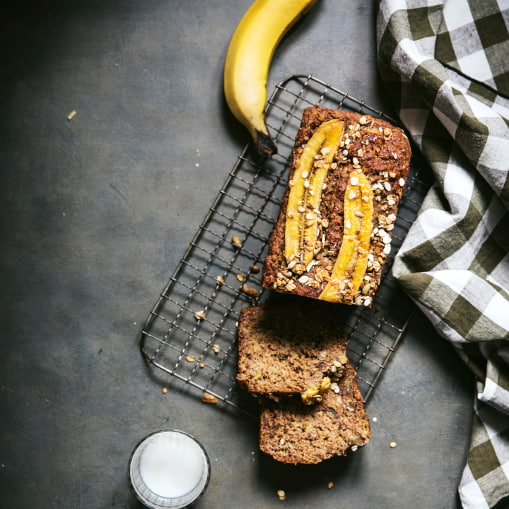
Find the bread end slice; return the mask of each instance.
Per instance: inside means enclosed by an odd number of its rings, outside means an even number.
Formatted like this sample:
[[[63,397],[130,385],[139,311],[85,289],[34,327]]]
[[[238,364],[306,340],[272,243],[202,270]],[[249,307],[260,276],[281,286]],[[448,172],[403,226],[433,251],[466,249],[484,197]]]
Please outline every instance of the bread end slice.
[[[268,398],[262,398],[259,442],[260,450],[281,462],[293,464],[316,464],[335,456],[342,456],[368,443],[370,436],[370,424],[358,385],[356,372],[351,365],[347,364],[343,378],[325,394],[321,402],[311,406],[305,406],[299,398],[281,398],[278,402]]]

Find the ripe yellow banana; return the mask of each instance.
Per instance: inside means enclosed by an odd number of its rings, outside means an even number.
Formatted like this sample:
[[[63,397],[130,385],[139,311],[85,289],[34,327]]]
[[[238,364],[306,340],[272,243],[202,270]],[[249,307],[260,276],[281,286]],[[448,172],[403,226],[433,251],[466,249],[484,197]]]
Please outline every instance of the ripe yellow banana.
[[[309,10],[317,0],[255,0],[242,18],[234,32],[228,48],[224,69],[224,92],[229,108],[237,119],[247,128],[255,143],[257,149],[261,154],[270,155],[278,150],[267,129],[264,112],[266,103],[267,78],[274,51],[282,38],[295,22]]]

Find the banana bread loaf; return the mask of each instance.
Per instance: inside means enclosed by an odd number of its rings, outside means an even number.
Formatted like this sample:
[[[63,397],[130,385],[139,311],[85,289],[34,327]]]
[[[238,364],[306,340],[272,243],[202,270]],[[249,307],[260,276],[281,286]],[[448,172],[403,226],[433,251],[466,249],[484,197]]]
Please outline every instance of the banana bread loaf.
[[[251,393],[264,394],[300,394],[303,401],[310,404],[320,400],[322,392],[328,389],[329,384],[342,376],[347,359],[346,353],[347,341],[332,304],[288,295],[278,295],[264,304],[241,309],[238,324],[238,368],[237,379],[242,387]]]
[[[383,268],[391,248],[392,233],[400,200],[407,180],[411,154],[409,142],[402,130],[381,119],[346,111],[313,106],[305,109],[295,143],[286,192],[282,200],[279,215],[269,241],[269,251],[264,264],[262,282],[264,287],[282,293],[288,293],[338,303],[371,306],[376,291],[380,283]]]
[[[306,405],[298,398],[286,397],[276,401],[262,397],[262,411],[260,421],[260,434],[259,445],[261,450],[280,462],[296,464],[315,464],[334,456],[342,456],[366,444],[370,438],[370,425],[359,389],[355,369],[347,363],[344,374],[339,382],[332,385],[330,390],[325,393],[322,400],[314,405]]]

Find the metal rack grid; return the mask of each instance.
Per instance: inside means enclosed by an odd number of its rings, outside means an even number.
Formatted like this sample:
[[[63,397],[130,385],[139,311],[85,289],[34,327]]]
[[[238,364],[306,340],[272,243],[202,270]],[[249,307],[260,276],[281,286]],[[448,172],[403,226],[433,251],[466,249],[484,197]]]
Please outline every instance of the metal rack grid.
[[[250,144],[242,151],[215,200],[145,322],[141,338],[141,351],[149,363],[162,375],[168,375],[185,391],[201,398],[205,392],[216,398],[218,405],[257,413],[257,405],[253,398],[237,387],[235,380],[237,362],[236,329],[239,312],[244,307],[263,302],[270,292],[261,288],[261,269],[266,252],[268,239],[279,210],[280,200],[286,187],[286,176],[296,133],[299,127],[303,108],[312,105],[346,109],[395,121],[377,110],[311,75],[295,75],[278,84],[268,103],[267,122],[278,146],[278,154],[270,158],[260,159]],[[360,388],[365,401],[369,399],[408,325],[413,309],[412,303],[399,289],[390,272],[393,259],[391,254],[384,270],[383,281],[374,300],[372,308],[337,305],[349,339],[348,355],[358,374]],[[392,253],[396,252],[415,217],[429,184],[415,155],[393,234]],[[240,248],[231,241],[235,236],[240,240]]]

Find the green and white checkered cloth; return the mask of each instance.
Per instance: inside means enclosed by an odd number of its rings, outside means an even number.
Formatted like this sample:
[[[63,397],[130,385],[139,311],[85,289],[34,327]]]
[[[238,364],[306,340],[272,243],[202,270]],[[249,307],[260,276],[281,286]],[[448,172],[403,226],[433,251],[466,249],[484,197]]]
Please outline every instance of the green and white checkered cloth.
[[[434,172],[435,184],[427,194],[419,214],[396,258],[393,271],[404,288],[429,318],[441,335],[452,343],[477,377],[477,390],[474,399],[474,422],[468,459],[459,486],[459,496],[465,509],[492,508],[509,494],[509,34],[509,0],[380,0],[377,21],[378,66],[383,81],[402,122]]]

